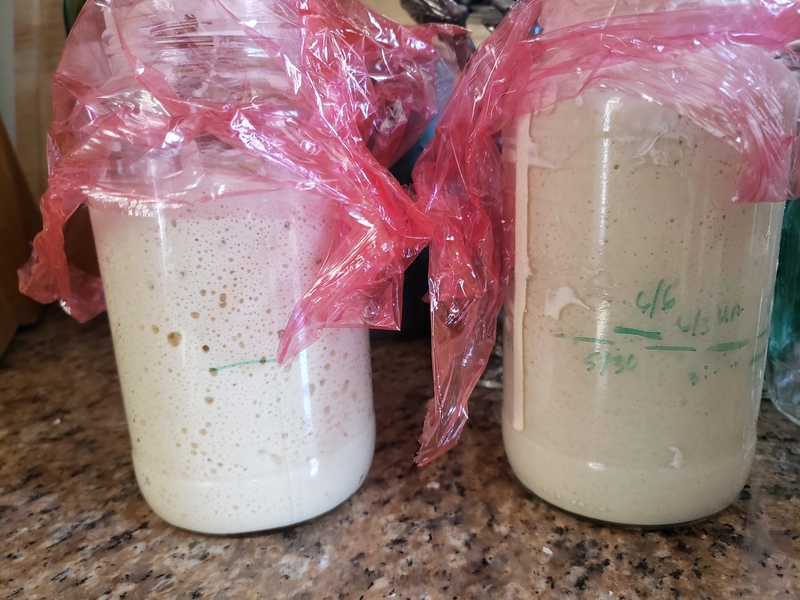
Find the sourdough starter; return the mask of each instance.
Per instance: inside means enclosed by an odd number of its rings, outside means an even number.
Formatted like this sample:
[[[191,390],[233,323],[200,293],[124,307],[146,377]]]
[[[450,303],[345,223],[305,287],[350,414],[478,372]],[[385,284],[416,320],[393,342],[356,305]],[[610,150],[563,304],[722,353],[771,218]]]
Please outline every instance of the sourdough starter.
[[[134,467],[142,493],[155,512],[173,525],[208,533],[237,533],[285,526],[317,516],[347,499],[364,481],[373,453],[375,431],[367,330],[332,329],[289,364],[280,367],[275,361],[279,338],[294,304],[313,282],[335,231],[334,220],[310,204],[310,195],[289,190],[267,200],[243,197],[191,207],[150,211],[148,216],[136,216],[95,204],[91,212],[132,445]]]
[[[692,521],[724,509],[743,488],[753,459],[778,239],[783,205],[733,203],[739,153],[677,113],[655,104],[598,89],[519,121],[507,145],[516,166],[516,265],[507,304],[503,436],[510,463],[522,483],[546,501],[570,511],[603,521],[641,525],[657,525]]]

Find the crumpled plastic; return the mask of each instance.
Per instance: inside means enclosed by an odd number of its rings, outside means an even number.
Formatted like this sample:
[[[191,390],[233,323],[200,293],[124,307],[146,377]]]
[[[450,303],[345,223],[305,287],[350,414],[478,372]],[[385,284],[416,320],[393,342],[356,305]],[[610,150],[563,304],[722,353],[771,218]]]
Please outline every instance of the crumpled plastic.
[[[271,187],[277,165],[338,206],[341,231],[314,284],[293,310],[280,344],[278,361],[283,362],[314,342],[325,327],[399,328],[403,270],[429,242],[433,225],[386,169],[420,137],[437,112],[443,94],[437,87],[437,73],[456,73],[464,61],[464,29],[449,25],[400,26],[353,0],[261,0],[89,0],[69,37],[53,81],[54,119],[48,133],[49,183],[42,201],[43,229],[36,237],[31,258],[20,271],[20,291],[43,303],[59,300],[66,313],[84,322],[106,309],[99,276],[66,255],[65,231],[88,199],[118,205],[130,213],[146,215],[155,207],[212,201],[223,196],[248,195]],[[199,145],[211,138],[227,150],[213,166],[194,159]],[[237,184],[221,183],[213,175],[220,169],[240,177]]]
[[[600,86],[672,108],[739,150],[743,158],[738,176],[738,202],[782,201],[795,195],[791,190],[799,179],[795,148],[795,122],[785,123],[786,106],[798,106],[798,87],[786,66],[798,66],[798,57],[787,45],[800,36],[800,4],[783,0],[754,0],[743,5],[699,8],[700,2],[668,12],[609,17],[561,28],[557,11],[570,11],[573,4],[557,0],[519,0],[504,21],[477,51],[439,119],[435,139],[418,160],[413,176],[419,204],[436,225],[430,248],[430,297],[433,329],[434,397],[429,404],[416,461],[425,465],[455,446],[468,418],[468,398],[485,367],[495,340],[496,321],[513,266],[513,199],[501,157],[501,132],[518,117],[541,110]]]

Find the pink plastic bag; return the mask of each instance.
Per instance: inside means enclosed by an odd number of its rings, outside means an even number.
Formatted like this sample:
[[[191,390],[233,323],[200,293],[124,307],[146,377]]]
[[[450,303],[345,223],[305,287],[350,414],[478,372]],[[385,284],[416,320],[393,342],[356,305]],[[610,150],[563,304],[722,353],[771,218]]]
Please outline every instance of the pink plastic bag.
[[[432,236],[431,224],[386,169],[417,140],[438,111],[437,69],[457,69],[456,41],[466,35],[460,28],[449,26],[402,27],[367,9],[360,2],[212,0],[200,3],[187,0],[89,0],[70,36],[53,80],[54,118],[48,137],[49,187],[42,201],[44,228],[35,240],[33,255],[20,272],[20,290],[43,303],[59,300],[67,313],[84,322],[105,309],[100,277],[71,262],[65,254],[64,228],[90,196],[144,215],[155,206],[208,202],[225,195],[245,195],[270,187],[275,164],[301,179],[340,207],[340,236],[321,268],[317,282],[296,307],[281,340],[279,359],[286,360],[318,338],[324,327],[399,328],[402,272]],[[209,136],[227,149],[210,168],[191,156]],[[221,184],[214,178],[215,168],[240,176],[235,186]],[[115,176],[109,176],[109,164],[115,165]]]
[[[454,446],[468,418],[467,401],[485,366],[495,340],[496,322],[513,262],[513,199],[508,195],[500,147],[502,131],[518,116],[542,110],[598,85],[673,108],[740,151],[743,158],[738,180],[739,202],[782,200],[792,196],[791,184],[797,180],[797,163],[793,164],[795,136],[787,136],[782,107],[798,103],[798,87],[788,69],[773,58],[781,52],[788,65],[797,64],[797,57],[786,46],[800,36],[800,4],[783,0],[756,0],[751,5],[682,10],[610,18],[550,31],[539,19],[570,8],[559,0],[520,0],[488,40],[478,49],[443,112],[434,141],[417,162],[413,177],[419,202],[436,225],[430,251],[430,272],[435,396],[429,405],[416,462],[426,464]],[[762,84],[774,70],[786,70],[783,88]]]

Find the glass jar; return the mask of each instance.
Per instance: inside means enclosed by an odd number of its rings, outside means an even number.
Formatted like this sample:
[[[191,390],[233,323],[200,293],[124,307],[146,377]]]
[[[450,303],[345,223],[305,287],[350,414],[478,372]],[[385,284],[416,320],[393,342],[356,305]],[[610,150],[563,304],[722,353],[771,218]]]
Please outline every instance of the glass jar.
[[[600,521],[624,525],[659,526],[695,521],[724,509],[737,497],[747,478],[753,460],[768,338],[770,310],[783,203],[733,203],[741,157],[737,150],[669,107],[595,86],[574,99],[517,120],[505,138],[516,175],[515,267],[505,310],[503,438],[509,461],[519,480],[542,499],[565,510]],[[593,2],[587,7],[594,17],[654,10],[664,2]],[[542,14],[544,30],[583,21],[581,10],[565,11],[564,3],[547,3],[553,10]]]
[[[781,239],[768,356],[766,384],[772,404],[793,422],[800,425],[800,262],[797,258],[800,245],[800,198],[786,203]]]
[[[288,526],[318,516],[346,500],[364,482],[372,460],[375,438],[369,338],[367,329],[332,329],[286,364],[277,364],[278,345],[292,309],[311,287],[342,228],[341,210],[314,183],[246,145],[224,126],[234,107],[258,108],[259,118],[289,129],[302,143],[302,120],[288,95],[289,83],[283,67],[251,41],[232,16],[226,22],[209,3],[180,19],[165,7],[139,2],[96,9],[86,17],[105,25],[102,50],[92,42],[98,68],[87,73],[114,92],[96,98],[96,113],[118,117],[95,131],[97,154],[108,161],[95,168],[98,184],[90,188],[88,203],[132,447],[133,464],[141,492],[157,515],[177,527],[210,534],[234,534]],[[277,18],[267,18],[277,6],[265,5],[259,27],[268,39],[270,30],[286,49],[301,39]],[[170,100],[168,107],[153,95],[154,89]]]

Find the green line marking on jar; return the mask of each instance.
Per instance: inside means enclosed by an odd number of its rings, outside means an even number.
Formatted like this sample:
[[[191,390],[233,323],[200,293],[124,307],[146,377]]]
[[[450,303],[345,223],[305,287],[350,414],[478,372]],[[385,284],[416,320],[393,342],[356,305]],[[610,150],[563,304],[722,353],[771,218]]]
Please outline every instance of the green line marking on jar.
[[[698,348],[689,346],[678,346],[658,345],[653,346],[646,346],[645,349],[655,351],[680,352],[696,352]]]
[[[564,333],[558,333],[553,335],[555,336],[553,337],[560,338],[566,338],[566,334]]]
[[[626,335],[631,335],[643,337],[649,339],[658,340],[662,340],[662,336],[661,332],[647,331],[626,327],[618,326],[614,328],[614,332],[619,334]]]
[[[766,348],[754,356],[751,360],[749,364],[752,365],[756,364],[758,362],[762,359],[763,359],[767,352]]]
[[[260,364],[269,364],[276,363],[276,359],[267,359],[266,357],[262,357],[262,358],[255,360],[238,362],[220,366],[211,368],[207,371],[214,375],[219,371],[238,367],[245,366]]]
[[[770,331],[770,327],[768,327],[765,329],[757,335],[757,339],[760,339],[767,335]]]
[[[747,340],[741,340],[737,341],[717,344],[712,346],[707,349],[707,351],[712,352],[726,352],[738,349],[748,345],[749,341]]]
[[[608,340],[596,338],[586,337],[576,337],[571,338],[575,341],[580,342],[585,342],[598,344],[605,345],[614,345],[615,342]]]

